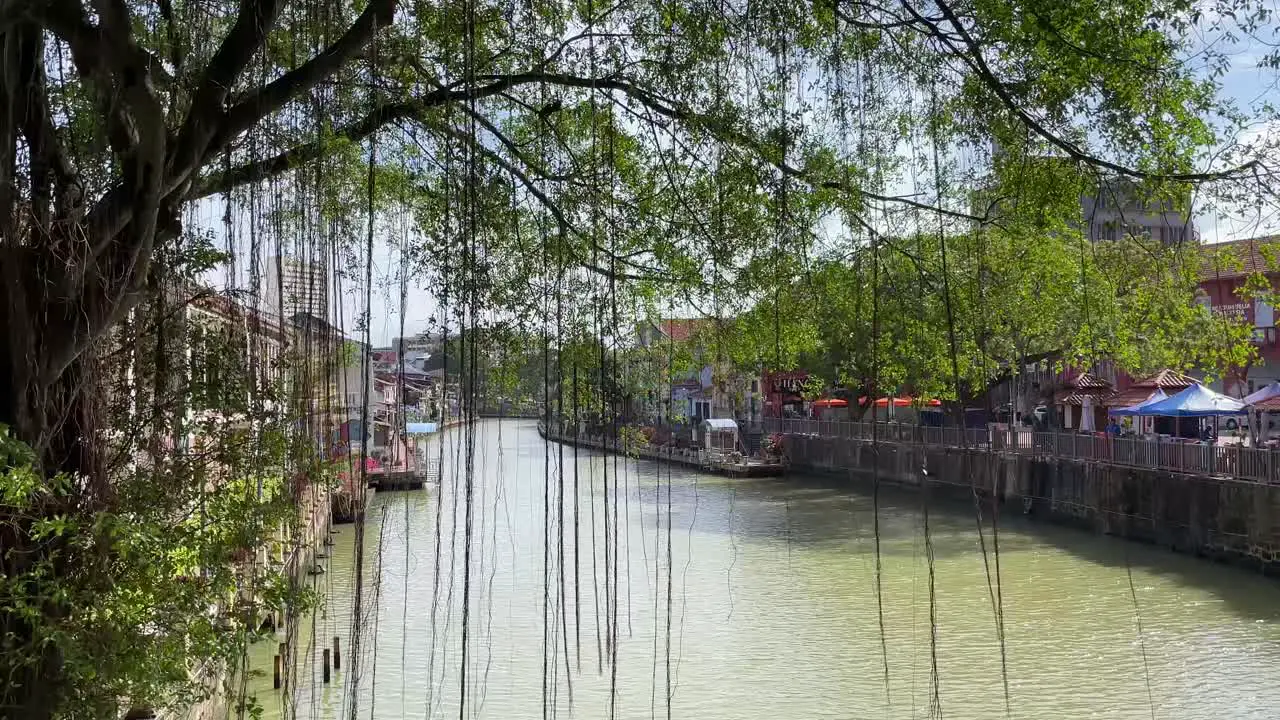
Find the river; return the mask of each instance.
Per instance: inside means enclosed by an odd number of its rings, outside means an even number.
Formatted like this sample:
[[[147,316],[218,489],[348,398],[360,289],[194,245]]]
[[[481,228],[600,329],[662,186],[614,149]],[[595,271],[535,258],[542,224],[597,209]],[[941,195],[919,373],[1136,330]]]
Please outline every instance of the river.
[[[1237,719],[1280,717],[1280,584],[1249,573],[1127,542],[1024,521],[1010,513],[1000,518],[998,584],[993,535],[989,523],[981,544],[972,506],[933,503],[927,543],[921,494],[882,488],[877,513],[869,487],[828,478],[730,479],[581,451],[578,463],[578,615],[574,610],[573,449],[565,448],[564,607],[560,611],[559,545],[555,528],[559,445],[546,450],[531,421],[483,421],[475,429],[470,553],[465,553],[464,464],[458,461],[467,433],[462,428],[444,432],[446,467],[441,488],[374,496],[366,525],[364,605],[370,609],[361,636],[358,718],[460,718],[464,592],[468,596],[465,717],[511,720],[547,715],[596,719],[612,717],[716,720],[816,718]],[[327,600],[323,610],[300,623],[292,710],[270,682],[271,649],[260,643],[250,659],[268,673],[250,684],[267,717],[350,718],[351,658],[326,686],[321,682],[319,649],[335,634],[350,654],[355,529],[342,526],[323,574],[308,579]],[[544,463],[552,481],[552,543],[545,542]],[[606,647],[612,606],[616,604],[616,676]],[[606,571],[606,543],[618,556],[616,588]],[[879,517],[880,594],[877,602],[875,521]],[[610,531],[605,533],[605,466],[610,484]],[[1003,663],[996,611],[1003,607]]]

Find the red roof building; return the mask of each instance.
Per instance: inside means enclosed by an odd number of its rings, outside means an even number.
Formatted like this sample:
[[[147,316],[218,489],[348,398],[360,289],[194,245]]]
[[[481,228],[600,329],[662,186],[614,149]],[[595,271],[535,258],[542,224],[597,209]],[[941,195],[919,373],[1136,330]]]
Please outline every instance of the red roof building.
[[[1166,394],[1171,395],[1197,383],[1196,379],[1175,370],[1165,369],[1153,375],[1138,380],[1132,383],[1124,390],[1110,394],[1103,399],[1103,404],[1109,408],[1118,408],[1129,407],[1145,400],[1157,389],[1163,390]]]
[[[765,398],[763,417],[802,416],[804,403],[801,391],[809,376],[808,372],[803,370],[793,371],[766,371],[763,377],[763,391]]]
[[[1277,335],[1275,309],[1265,301],[1244,299],[1237,294],[1249,278],[1259,273],[1268,279],[1274,291],[1280,292],[1280,236],[1267,236],[1205,246],[1199,273],[1199,302],[1216,314],[1244,320],[1254,326],[1254,337],[1262,362],[1239,372],[1228,378],[1221,389],[1225,394],[1240,397],[1280,378],[1280,343]]]
[[[1063,387],[1054,393],[1053,404],[1058,406],[1064,428],[1077,428],[1082,427],[1087,407],[1091,408],[1094,416],[1093,428],[1102,428],[1105,424],[1105,409],[1102,405],[1102,398],[1112,392],[1112,384],[1088,372],[1079,372],[1064,381]]]
[[[659,329],[666,337],[677,342],[689,341],[700,329],[712,327],[713,320],[702,318],[692,319],[664,319],[659,322]]]

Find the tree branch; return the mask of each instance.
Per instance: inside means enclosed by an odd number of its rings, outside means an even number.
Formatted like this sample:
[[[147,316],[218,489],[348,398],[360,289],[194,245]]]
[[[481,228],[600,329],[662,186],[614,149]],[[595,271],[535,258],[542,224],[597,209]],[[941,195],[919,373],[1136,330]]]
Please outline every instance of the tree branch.
[[[457,129],[437,122],[427,120],[422,123],[433,129],[470,145],[520,182],[554,217],[561,231],[586,238],[594,250],[620,264],[651,273],[648,277],[602,269],[580,258],[575,258],[579,265],[602,276],[620,279],[649,280],[662,277],[660,273],[653,269],[614,255],[608,250],[600,246],[593,236],[585,235],[577,230],[550,197],[526,174],[496,152],[483,144],[475,141],[472,136]]]
[[[361,14],[340,38],[313,58],[271,82],[247,94],[228,110],[226,120],[211,148],[215,152],[229,139],[237,136],[267,115],[281,108],[291,100],[307,92],[332,75],[363,50],[379,27],[384,28],[393,23],[397,0],[372,0]]]
[[[240,74],[263,45],[268,34],[274,26],[284,0],[241,0],[234,25],[207,66],[175,144],[165,161],[169,176],[165,189],[167,193],[186,180],[203,165],[211,141],[222,125],[223,106]]]
[[[881,21],[867,20],[860,17],[855,17],[841,7],[842,0],[830,0],[833,11],[839,18],[850,25],[861,29],[876,30],[887,30],[917,25],[919,21],[913,18],[904,18],[883,7],[869,3],[859,2],[849,3],[863,10],[869,9],[892,19]]]
[[[674,102],[618,77],[592,78],[547,72],[527,72],[518,74],[482,76],[476,79],[490,83],[475,89],[474,98],[481,99],[495,95],[517,86],[542,83],[564,87],[620,92],[666,118],[703,128],[718,140],[746,148],[762,157],[766,157],[760,142],[729,128],[713,118],[679,106]],[[329,144],[322,140],[297,146],[268,159],[253,162],[214,176],[194,190],[189,199],[196,199],[219,193],[238,186],[270,178],[316,159],[325,152]],[[466,89],[439,88],[414,100],[384,104],[362,119],[338,129],[335,133],[336,137],[359,142],[388,123],[410,118],[421,118],[426,110],[468,98]],[[905,197],[879,194],[853,187],[841,182],[817,179],[804,170],[778,160],[768,160],[779,171],[816,187],[856,194],[871,200],[896,203],[937,212],[937,207]],[[988,218],[943,209],[942,214],[958,219],[986,223]]]
[[[53,209],[54,191],[49,180],[56,184],[58,201],[66,207],[72,201],[65,196],[75,181],[75,174],[58,140],[49,103],[44,65],[44,34],[35,24],[25,23],[10,31],[20,45],[17,71],[19,79],[18,104],[14,114],[22,120],[22,131],[29,149],[32,211],[36,221],[44,231],[48,231]]]
[[[107,140],[116,154],[128,152],[134,141],[133,134],[118,100],[112,72],[120,68],[119,53],[114,53],[100,27],[90,24],[79,3],[68,0],[52,0],[40,19],[53,34],[68,45],[74,65],[81,76],[92,81],[94,99],[105,120]]]
[[[1075,160],[1123,175],[1143,180],[1199,183],[1236,177],[1256,168],[1261,164],[1255,159],[1225,171],[1202,173],[1152,173],[1105,160],[1089,153],[1079,146],[1053,133],[1019,104],[1002,81],[996,76],[987,63],[978,42],[974,39],[958,16],[945,0],[934,0],[935,4],[959,37],[964,47],[960,48],[935,24],[915,10],[908,0],[901,0],[902,4],[912,16],[930,28],[932,33],[971,68],[982,82],[995,93],[1005,107],[1015,114],[1028,128]]]
[[[242,185],[270,178],[315,160],[328,150],[331,139],[322,139],[293,147],[270,158],[249,163],[215,175],[191,191],[187,199],[197,199],[220,193]],[[363,118],[335,130],[332,137],[358,143],[386,125],[406,119],[419,119],[430,109],[467,99],[467,91],[442,87],[415,99],[382,104]],[[517,76],[512,76],[477,89],[473,94],[478,99],[492,96],[521,83],[516,80]]]

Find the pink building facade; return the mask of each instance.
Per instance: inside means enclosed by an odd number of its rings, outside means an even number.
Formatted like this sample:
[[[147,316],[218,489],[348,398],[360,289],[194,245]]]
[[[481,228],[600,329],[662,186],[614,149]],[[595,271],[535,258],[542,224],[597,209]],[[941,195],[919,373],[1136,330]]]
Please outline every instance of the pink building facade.
[[[1242,298],[1238,292],[1255,273],[1260,273],[1269,280],[1273,291],[1280,293],[1280,270],[1275,269],[1267,262],[1263,248],[1276,242],[1278,238],[1256,238],[1209,247],[1211,257],[1202,266],[1198,301],[1214,313],[1247,322],[1254,327],[1253,341],[1258,350],[1259,360],[1250,366],[1230,374],[1225,380],[1215,383],[1217,389],[1232,396],[1241,397],[1280,378],[1280,343],[1277,336],[1275,308],[1267,302]],[[1213,255],[1231,254],[1235,259],[1227,263]]]

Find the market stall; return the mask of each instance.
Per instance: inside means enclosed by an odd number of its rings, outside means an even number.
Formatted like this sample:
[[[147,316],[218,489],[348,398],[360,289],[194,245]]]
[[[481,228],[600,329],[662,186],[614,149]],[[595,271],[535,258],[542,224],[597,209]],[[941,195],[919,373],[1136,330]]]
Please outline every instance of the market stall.
[[[1245,404],[1240,400],[1213,391],[1198,383],[1162,400],[1146,404],[1137,410],[1136,415],[1199,419],[1216,418],[1224,416],[1236,416],[1245,414]],[[1201,423],[1198,434],[1201,439],[1207,439],[1209,435],[1209,427]],[[1216,427],[1211,436],[1216,437]]]

